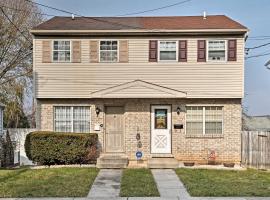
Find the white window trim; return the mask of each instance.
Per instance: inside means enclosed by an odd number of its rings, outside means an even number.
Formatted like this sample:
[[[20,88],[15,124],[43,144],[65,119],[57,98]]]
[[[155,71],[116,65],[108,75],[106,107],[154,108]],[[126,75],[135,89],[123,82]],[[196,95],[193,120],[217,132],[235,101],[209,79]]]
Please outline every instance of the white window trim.
[[[216,107],[222,107],[222,133],[218,134],[214,134],[215,135],[223,135],[224,133],[224,105],[205,105],[197,104],[199,105],[195,104],[187,104],[186,107],[194,106],[203,107],[203,133],[199,135],[205,136],[212,135],[214,135],[212,134],[205,134],[205,107],[211,107],[209,106]],[[189,135],[187,133],[187,115],[185,112],[185,125],[184,129],[185,131],[185,135]]]
[[[221,39],[208,39],[210,40],[206,40],[206,62],[213,63],[226,63],[227,61],[227,55],[228,49],[227,44],[227,40]],[[225,60],[219,60],[221,61],[215,60],[209,60],[209,42],[212,41],[224,41],[225,43]]]
[[[52,56],[51,54],[51,59],[53,63],[71,63],[72,61],[72,41],[70,40],[63,39],[60,39],[56,40],[52,40],[51,48]],[[53,57],[54,51],[54,42],[57,41],[69,41],[70,43],[70,60],[68,61],[55,61]]]
[[[119,62],[119,49],[120,45],[119,40],[113,39],[104,39],[106,40],[99,40],[99,46],[98,44],[99,54],[99,62],[102,63],[115,63]],[[100,50],[101,52],[100,48],[101,44],[102,41],[117,41],[117,61],[101,61],[100,57],[101,58]],[[115,51],[114,49],[113,51]]]
[[[178,51],[179,51],[178,41],[174,40],[159,40],[158,43],[158,62],[178,62],[178,55],[179,57],[178,53],[179,55]],[[160,42],[175,42],[176,44],[176,60],[160,60]]]
[[[54,105],[53,108],[53,130],[56,131],[55,122],[56,122],[55,115],[55,107],[71,107],[71,132],[74,132],[74,127],[73,129],[74,124],[73,111],[74,107],[88,107],[89,109],[89,132],[91,132],[91,106],[87,105],[75,105],[77,106],[71,105]]]

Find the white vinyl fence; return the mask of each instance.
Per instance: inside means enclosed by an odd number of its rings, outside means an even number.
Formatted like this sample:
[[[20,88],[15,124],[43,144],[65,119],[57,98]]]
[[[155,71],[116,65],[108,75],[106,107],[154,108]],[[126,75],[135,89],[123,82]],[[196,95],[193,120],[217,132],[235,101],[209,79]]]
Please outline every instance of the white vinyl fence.
[[[14,163],[18,165],[33,165],[33,164],[27,157],[25,151],[24,145],[26,137],[27,134],[36,130],[37,129],[25,128],[13,128],[15,129],[10,128],[12,129],[7,129],[9,132],[10,137],[14,145]]]

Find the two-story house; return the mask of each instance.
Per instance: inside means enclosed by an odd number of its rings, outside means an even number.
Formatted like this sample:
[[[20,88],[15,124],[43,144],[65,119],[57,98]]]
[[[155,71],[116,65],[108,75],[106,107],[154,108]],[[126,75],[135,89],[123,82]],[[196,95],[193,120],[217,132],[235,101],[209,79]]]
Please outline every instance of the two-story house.
[[[223,15],[209,16],[134,17],[55,17],[39,25],[31,31],[34,36],[34,46],[33,51],[34,90],[37,107],[37,126],[41,130],[68,132],[97,132],[99,137],[99,147],[101,155],[98,161],[99,167],[114,167],[125,166],[128,159],[130,165],[137,163],[137,159],[142,160],[138,163],[152,167],[167,167],[178,166],[178,161],[194,161],[198,163],[205,163],[210,158],[220,162],[230,162],[239,163],[241,159],[241,102],[244,92],[244,47],[247,28],[235,21]],[[112,158],[119,158],[123,165],[116,162],[110,162]]]

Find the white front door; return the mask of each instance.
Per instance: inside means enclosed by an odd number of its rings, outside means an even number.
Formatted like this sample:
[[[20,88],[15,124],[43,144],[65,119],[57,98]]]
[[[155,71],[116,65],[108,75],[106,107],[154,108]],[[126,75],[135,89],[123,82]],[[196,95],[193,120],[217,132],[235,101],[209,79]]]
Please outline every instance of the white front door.
[[[171,153],[171,106],[167,105],[156,105],[151,107],[151,153]]]

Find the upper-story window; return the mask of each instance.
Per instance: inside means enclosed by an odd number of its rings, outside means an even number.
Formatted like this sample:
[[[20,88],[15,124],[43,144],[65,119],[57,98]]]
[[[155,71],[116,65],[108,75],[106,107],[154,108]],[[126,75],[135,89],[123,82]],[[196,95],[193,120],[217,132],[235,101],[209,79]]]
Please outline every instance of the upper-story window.
[[[176,61],[177,59],[177,42],[175,41],[159,41],[159,60],[162,61]]]
[[[209,40],[208,43],[208,61],[226,61],[226,44],[225,40]]]
[[[118,41],[112,40],[108,41],[100,41],[100,62],[117,62],[118,60]]]
[[[70,62],[71,60],[71,45],[70,41],[64,41],[60,40],[62,41],[53,41],[53,61],[56,62]]]

